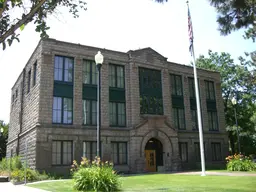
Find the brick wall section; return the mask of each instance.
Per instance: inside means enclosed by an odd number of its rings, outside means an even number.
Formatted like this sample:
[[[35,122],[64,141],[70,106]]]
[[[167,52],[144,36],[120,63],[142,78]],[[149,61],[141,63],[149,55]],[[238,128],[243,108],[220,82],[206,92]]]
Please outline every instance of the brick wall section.
[[[39,44],[32,55],[28,61],[21,74],[15,83],[12,89],[12,95],[16,93],[16,89],[18,92],[18,97],[11,104],[10,120],[9,133],[7,151],[8,157],[11,153],[11,147],[16,152],[18,133],[22,134],[27,130],[31,129],[35,127],[38,121],[39,113],[39,90],[40,86],[41,64],[41,50],[42,48],[39,42]],[[34,71],[34,65],[37,61],[36,85],[33,85]],[[30,92],[28,94],[28,71],[31,70],[30,88]],[[20,143],[22,142],[22,138],[20,138]],[[23,97],[23,105],[21,102]],[[12,144],[12,142],[16,143],[16,144]],[[24,81],[24,86],[23,84]],[[22,109],[22,114],[21,112]]]
[[[83,59],[79,57],[77,57],[75,58],[74,67],[74,74],[76,74],[74,79],[73,96],[74,94],[73,101],[73,121],[75,126],[81,128],[81,126],[83,123],[83,103],[80,101],[82,101],[82,92],[83,86],[82,88],[83,82],[83,69],[82,67],[83,63]],[[78,101],[79,101],[81,102],[77,102]]]

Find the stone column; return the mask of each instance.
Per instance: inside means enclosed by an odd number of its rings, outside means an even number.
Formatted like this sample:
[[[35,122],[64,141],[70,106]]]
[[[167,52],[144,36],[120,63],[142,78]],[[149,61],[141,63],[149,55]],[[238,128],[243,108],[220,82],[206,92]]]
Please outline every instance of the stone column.
[[[171,122],[171,102],[170,85],[170,81],[168,69],[163,69],[162,72],[162,90],[163,106],[164,114],[167,118],[168,121]]]
[[[82,104],[83,106],[82,97],[82,89],[83,85],[82,81],[83,77],[82,71],[84,70],[82,68],[83,62],[82,58],[78,57],[75,58],[74,67],[74,74],[73,81],[74,79],[73,92],[73,124],[77,126],[77,127],[81,127],[83,121]]]

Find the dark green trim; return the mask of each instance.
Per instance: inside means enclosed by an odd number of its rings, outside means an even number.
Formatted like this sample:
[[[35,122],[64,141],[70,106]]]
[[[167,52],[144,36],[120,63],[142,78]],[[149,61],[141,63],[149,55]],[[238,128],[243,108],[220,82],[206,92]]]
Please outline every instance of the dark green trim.
[[[92,157],[92,153],[93,149],[92,151],[93,145],[91,144],[95,143],[96,145],[96,149],[95,153],[97,156],[97,141],[83,141],[83,145],[84,147],[84,143],[89,143],[90,145],[90,155],[89,153],[90,157],[91,158],[86,157],[86,158],[91,160],[92,162],[95,158],[96,157]],[[100,149],[99,154],[101,158],[102,155],[102,143],[100,140]],[[83,147],[82,153],[84,153],[84,149]]]
[[[216,99],[215,92],[215,86],[213,81],[205,80],[204,79],[205,84],[206,98],[206,100],[213,101],[217,100]],[[213,94],[214,98],[213,99],[207,98],[207,92],[210,97],[210,84],[214,85],[213,86]]]
[[[116,110],[116,116],[117,124],[111,124],[110,122],[110,127],[126,127],[126,119],[127,121],[126,116],[126,103],[124,102],[115,102],[117,101],[111,102],[110,100],[110,103],[114,103]],[[119,117],[118,119],[119,115],[119,111],[118,104],[120,103],[124,104],[124,109],[125,123],[124,125],[120,125],[119,122]],[[110,117],[110,112],[109,115]]]
[[[61,159],[61,164],[53,164],[51,161],[52,166],[58,166],[63,165],[61,166],[66,165],[72,165],[73,159],[73,141],[71,140],[52,140],[52,144],[53,146],[53,142],[60,142],[61,144],[61,153],[60,151]],[[63,164],[63,142],[71,142],[71,164]],[[52,148],[51,150],[51,156],[53,153]]]
[[[128,146],[127,142],[120,142],[112,141],[111,143],[111,148],[113,145],[112,144],[116,144],[117,146],[117,155],[116,153],[117,157],[117,161],[118,163],[114,165],[127,165],[128,163]],[[126,157],[126,162],[122,164],[119,163],[119,154],[120,156],[119,150],[120,146],[119,148],[119,144],[125,144],[126,148],[126,153],[125,151]],[[112,148],[113,154],[114,155],[115,155],[114,151]]]
[[[83,96],[82,94],[83,100],[97,100],[97,85],[85,84],[83,84]]]
[[[183,96],[183,87],[182,76],[181,75],[171,74],[170,75],[170,81],[172,86],[174,83],[175,86],[175,88],[171,87],[172,91],[171,89],[171,95],[174,96]],[[180,78],[181,90],[181,95],[178,95],[177,92],[177,86],[178,88],[177,84],[176,77]],[[172,77],[174,77],[174,82],[173,84],[172,81]],[[173,94],[173,90],[172,92],[173,88],[175,90],[175,94]]]
[[[97,85],[98,78],[97,77],[98,73],[97,68],[95,62],[96,61],[85,59],[83,59],[83,65],[82,63],[83,71],[82,70],[83,75],[82,80],[84,85],[98,86]],[[84,72],[85,74],[84,68],[85,62],[89,62],[90,66],[90,70],[89,73],[90,73],[89,78],[89,83],[84,83]],[[96,84],[93,84],[92,81],[93,77],[92,79],[92,68],[95,67],[96,75]]]
[[[176,112],[177,119],[176,120],[178,123],[178,127],[175,128],[178,128],[180,130],[186,130],[186,123],[185,114],[185,110],[182,106],[182,108],[177,107],[173,107],[172,109],[172,113],[174,113],[174,109],[176,109],[175,113]],[[183,111],[184,126],[184,128],[181,128],[181,127],[180,123],[181,125],[180,120],[179,109],[182,109]],[[173,117],[174,119],[174,116]]]
[[[120,88],[114,88],[110,87],[109,90],[109,101],[112,102],[124,102],[126,101],[125,94],[125,90]]]
[[[116,88],[125,90],[125,66],[111,63],[109,65],[109,69],[111,65],[112,67],[113,65],[115,72],[115,78],[116,82],[115,80],[115,85],[116,86],[112,87],[109,85],[110,88]],[[124,88],[121,88],[117,86],[117,68],[119,67],[123,68],[123,80]],[[110,75],[109,73],[109,77],[110,79]]]
[[[55,81],[54,83],[54,87],[53,96],[60,97],[66,97],[73,98],[73,85],[69,83],[59,81]]]
[[[89,105],[90,110],[89,108],[90,112],[89,110],[90,116],[90,123],[88,123],[84,124],[84,110],[83,113],[83,125],[87,126],[91,125],[92,126],[96,126],[97,124],[97,118],[96,116],[96,120],[95,124],[91,123],[93,122],[92,119],[92,101],[96,101],[97,102],[97,100],[87,99],[83,99],[83,101],[82,102],[86,100],[88,102],[89,102],[90,107]],[[97,103],[96,104],[96,112],[97,110]],[[85,107],[83,105],[85,104],[82,104],[83,108]]]
[[[62,76],[62,80],[53,80],[56,82],[63,82],[71,84],[73,84],[74,80],[74,57],[71,57],[59,55],[55,55],[54,58],[54,72],[55,70],[55,57],[62,57],[63,59]],[[72,67],[72,81],[64,81],[65,71],[65,58],[68,58],[73,60]]]
[[[140,95],[140,114],[154,114],[163,115],[163,107],[162,90],[162,86],[161,71],[152,69],[139,67],[139,75]]]
[[[207,111],[208,121],[209,131],[218,132],[219,132],[219,126],[218,115],[216,110],[211,110],[209,111]],[[213,129],[213,128],[214,121],[212,117],[213,117],[213,113],[216,113],[217,129]],[[209,112],[211,113],[211,117],[212,121],[211,122],[211,126],[212,128],[210,128],[209,121]]]
[[[216,105],[216,101],[211,101],[207,100],[206,105],[207,103],[207,110],[210,111],[216,111],[217,109]]]
[[[73,105],[73,98],[65,97],[54,96],[53,99],[54,101],[54,97],[58,97],[61,98],[61,120],[60,124],[59,122],[54,123],[56,122],[53,122],[53,110],[54,110],[52,106],[52,124],[57,124],[72,125],[73,123],[73,112],[74,114],[73,110],[74,112]],[[63,121],[64,117],[63,119],[64,115],[64,106],[63,108],[64,104],[64,98],[69,99],[71,99],[71,103],[72,107],[71,106],[72,110],[72,118],[71,123],[64,123]],[[54,103],[53,101],[53,105],[54,107]]]
[[[183,96],[180,96],[172,95],[172,106],[175,108],[184,108],[184,101]]]

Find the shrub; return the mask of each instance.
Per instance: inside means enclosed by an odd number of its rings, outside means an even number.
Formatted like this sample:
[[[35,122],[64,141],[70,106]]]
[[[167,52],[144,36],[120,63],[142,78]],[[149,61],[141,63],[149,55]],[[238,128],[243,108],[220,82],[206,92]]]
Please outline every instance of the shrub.
[[[107,162],[103,162],[98,158],[91,162],[85,158],[82,158],[81,164],[79,166],[75,160],[73,163],[72,168],[71,170],[73,174],[74,186],[75,189],[79,191],[107,191],[105,192],[114,191],[119,191],[120,189],[120,181],[119,177],[115,171],[113,170],[113,166],[112,164]]]
[[[0,170],[3,171],[11,170],[12,171],[17,169],[21,169],[22,168],[22,164],[19,156],[14,156],[14,157],[6,159],[7,158],[3,158],[1,162],[0,163]]]
[[[251,158],[240,154],[236,154],[232,156],[229,156],[226,158],[227,162],[227,170],[230,171],[256,171],[256,163],[253,162]]]

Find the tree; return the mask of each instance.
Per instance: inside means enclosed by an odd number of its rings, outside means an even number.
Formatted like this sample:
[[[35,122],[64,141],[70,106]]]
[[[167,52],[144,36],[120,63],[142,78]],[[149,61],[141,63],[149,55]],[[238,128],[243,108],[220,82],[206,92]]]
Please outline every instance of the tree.
[[[256,33],[256,0],[209,0],[211,5],[216,8],[216,10],[218,14],[217,22],[219,23],[219,29],[221,33],[221,34],[226,35],[230,34],[232,31],[239,30],[239,29],[246,28],[245,34],[245,38],[250,38],[254,41],[255,41]]]
[[[47,31],[49,28],[47,25],[46,18],[50,15],[56,12],[57,7],[64,6],[69,8],[69,12],[76,18],[80,15],[78,15],[79,10],[86,10],[85,5],[87,4],[81,0],[26,0],[28,1],[22,0],[0,0],[0,44],[2,44],[4,50],[7,42],[10,47],[14,40],[19,41],[17,29],[23,30],[25,26],[29,23],[33,21],[36,25],[36,32],[39,32],[41,38],[48,38]]]
[[[0,162],[2,158],[6,157],[6,149],[8,138],[8,129],[9,125],[4,123],[4,122],[0,120],[0,129],[3,128],[3,133],[0,134]]]
[[[212,52],[210,49],[207,57],[200,55],[195,64],[200,68],[202,68],[220,72],[222,93],[224,104],[225,117],[232,151],[233,153],[235,150],[235,144],[237,141],[236,132],[234,111],[234,107],[236,107],[240,135],[241,137],[241,144],[243,152],[250,153],[256,151],[256,145],[253,149],[248,147],[248,146],[252,147],[254,145],[248,144],[253,142],[251,137],[256,134],[255,127],[256,123],[253,119],[256,112],[256,107],[255,103],[256,99],[256,77],[255,79],[256,66],[254,62],[250,60],[246,60],[244,57],[239,57],[239,64],[236,64],[229,53],[222,53]],[[231,100],[232,97],[236,97],[238,103],[236,106],[232,105]]]

